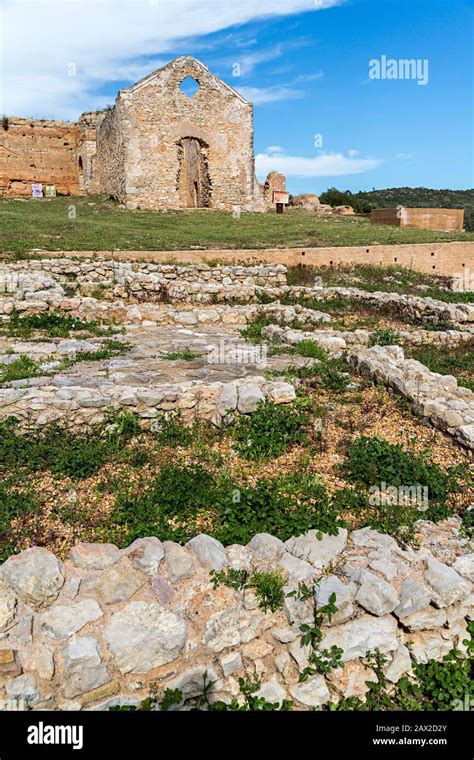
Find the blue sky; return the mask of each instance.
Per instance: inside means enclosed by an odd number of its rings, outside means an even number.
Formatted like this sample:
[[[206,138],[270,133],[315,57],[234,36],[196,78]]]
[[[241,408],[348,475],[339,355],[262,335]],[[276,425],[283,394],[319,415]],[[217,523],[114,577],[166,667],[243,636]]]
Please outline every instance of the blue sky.
[[[255,103],[255,149],[260,177],[271,167],[286,171],[290,192],[321,192],[330,185],[355,191],[376,187],[413,186],[468,188],[473,186],[472,46],[471,35],[473,4],[468,0],[239,0],[233,8],[224,0],[34,0],[2,0],[2,112],[14,115],[75,119],[83,110],[91,110],[112,102],[118,89],[127,86],[177,55],[192,54]],[[428,62],[428,82],[423,86],[414,79],[370,79],[369,62],[384,55],[393,60],[414,59]]]

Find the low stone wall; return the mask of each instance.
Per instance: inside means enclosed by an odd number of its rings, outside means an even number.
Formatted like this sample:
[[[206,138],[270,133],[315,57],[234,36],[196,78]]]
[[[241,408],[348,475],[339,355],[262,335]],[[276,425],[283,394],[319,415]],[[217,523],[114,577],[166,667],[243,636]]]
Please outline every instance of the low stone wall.
[[[328,329],[307,331],[274,325],[268,325],[262,329],[262,335],[270,341],[291,345],[296,345],[304,340],[311,340],[332,354],[339,355],[344,351],[353,346],[368,346],[373,333],[367,330],[359,329],[352,331],[341,331]],[[415,346],[426,345],[452,347],[464,344],[474,344],[474,333],[466,331],[455,330],[441,331],[417,330],[416,332],[402,331],[396,331],[401,343]]]
[[[205,264],[196,264],[187,266],[111,261],[104,259],[77,261],[69,259],[45,259],[20,262],[0,266],[0,290],[26,300],[65,296],[68,290],[73,289],[80,295],[89,295],[95,288],[102,287],[110,291],[111,297],[126,298],[133,301],[184,302],[208,302],[213,299],[224,300],[254,300],[258,288],[265,287],[277,288],[286,284],[286,267],[282,265],[238,266],[209,266]]]
[[[64,384],[53,377],[42,377],[20,382],[22,387],[0,387],[0,420],[12,416],[17,418],[22,428],[27,429],[34,425],[43,425],[56,421],[67,421],[72,428],[80,428],[102,421],[108,410],[135,412],[147,427],[163,413],[179,409],[185,422],[197,417],[210,420],[219,426],[225,416],[232,413],[246,414],[255,411],[260,401],[271,400],[278,404],[291,402],[296,398],[292,384],[280,381],[266,381],[263,376],[255,375],[226,383],[191,381],[172,384],[166,383],[149,386],[126,384],[105,380],[94,386]]]
[[[396,293],[376,292],[370,292],[356,288],[329,287],[316,289],[316,297],[326,298],[339,297],[354,299],[378,308],[387,308],[394,313],[406,318],[410,318],[419,321],[429,321],[435,324],[445,321],[460,323],[474,322],[474,303],[460,303],[456,304],[443,302],[429,297],[421,297]]]
[[[107,302],[88,297],[70,298],[63,298],[44,300],[25,300],[19,301],[9,298],[0,298],[0,317],[9,318],[14,310],[23,315],[60,311],[75,317],[88,321],[123,324],[176,325],[191,326],[203,324],[245,325],[259,315],[266,315],[286,324],[297,322],[304,325],[310,325],[330,321],[330,316],[326,313],[296,305],[292,306],[281,305],[278,301],[268,304],[227,305],[221,304],[197,307],[189,305],[177,307],[152,303],[128,304],[123,301]]]
[[[383,383],[408,399],[413,405],[414,411],[424,417],[434,426],[454,436],[459,443],[470,450],[474,450],[474,394],[470,389],[459,386],[455,377],[431,372],[421,363],[412,359],[405,359],[403,349],[399,346],[374,347],[353,349],[348,356],[349,363],[361,374]]]
[[[0,700],[5,709],[106,709],[115,704],[136,705],[149,695],[153,684],[160,696],[166,688],[179,688],[187,699],[202,693],[205,673],[211,682],[210,699],[230,700],[239,693],[238,677],[261,678],[261,695],[274,704],[290,698],[298,710],[316,709],[341,697],[364,696],[374,673],[367,667],[366,655],[377,648],[387,656],[386,677],[392,684],[411,671],[413,663],[442,658],[454,646],[464,651],[467,617],[473,615],[474,557],[460,531],[460,521],[452,519],[436,526],[424,521],[417,522],[419,549],[401,548],[392,537],[367,528],[349,533],[341,528],[336,536],[319,535],[313,530],[284,542],[268,534],[255,535],[247,546],[233,545],[226,548],[210,536],[198,535],[183,546],[156,538],[140,538],[123,551],[110,544],[77,544],[63,562],[45,548],[34,547],[8,559],[0,568]],[[322,628],[321,648],[341,647],[343,667],[299,682],[300,673],[308,664],[309,648],[302,645],[300,625],[312,622],[312,604],[288,596],[301,580],[309,584],[321,579],[315,590],[318,605],[324,605],[335,592],[337,612]],[[286,580],[283,608],[264,612],[254,591],[247,588],[241,591],[223,585],[213,588],[209,571],[228,568],[279,572]]]

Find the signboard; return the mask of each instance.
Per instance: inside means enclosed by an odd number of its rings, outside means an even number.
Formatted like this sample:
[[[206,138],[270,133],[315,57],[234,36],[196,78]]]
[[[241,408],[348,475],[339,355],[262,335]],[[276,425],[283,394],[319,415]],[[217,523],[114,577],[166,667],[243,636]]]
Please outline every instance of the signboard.
[[[32,197],[35,198],[42,198],[43,196],[43,185],[40,183],[33,183],[31,187],[32,187]]]
[[[45,185],[45,194],[44,192],[45,197],[56,197],[57,193],[56,189],[56,185],[52,184],[49,184]]]
[[[274,190],[273,193],[273,203],[276,203],[288,205],[289,201],[289,193],[284,191]]]

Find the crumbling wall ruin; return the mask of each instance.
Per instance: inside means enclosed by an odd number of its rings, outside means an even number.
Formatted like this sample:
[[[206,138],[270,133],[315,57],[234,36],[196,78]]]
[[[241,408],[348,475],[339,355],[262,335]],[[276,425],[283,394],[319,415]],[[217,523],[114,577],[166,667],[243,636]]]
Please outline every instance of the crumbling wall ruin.
[[[3,121],[0,125],[0,196],[31,197],[32,192],[31,183],[55,184],[58,194],[71,195],[79,193],[79,182],[76,157],[78,140],[78,128],[76,124],[60,121],[4,117]]]

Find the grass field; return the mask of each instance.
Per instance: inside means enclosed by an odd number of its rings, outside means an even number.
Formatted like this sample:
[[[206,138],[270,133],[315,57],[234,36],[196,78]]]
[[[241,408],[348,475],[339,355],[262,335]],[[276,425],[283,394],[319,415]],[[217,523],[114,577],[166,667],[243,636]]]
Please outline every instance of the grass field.
[[[374,226],[364,217],[337,217],[326,220],[317,218],[313,212],[293,209],[280,216],[272,212],[264,214],[243,214],[238,218],[225,211],[171,211],[167,212],[129,211],[112,201],[100,196],[89,196],[36,200],[0,199],[0,252],[24,255],[32,249],[58,250],[177,250],[194,248],[247,248],[363,245],[474,240],[474,233],[444,233],[424,230],[404,229],[380,225]]]

